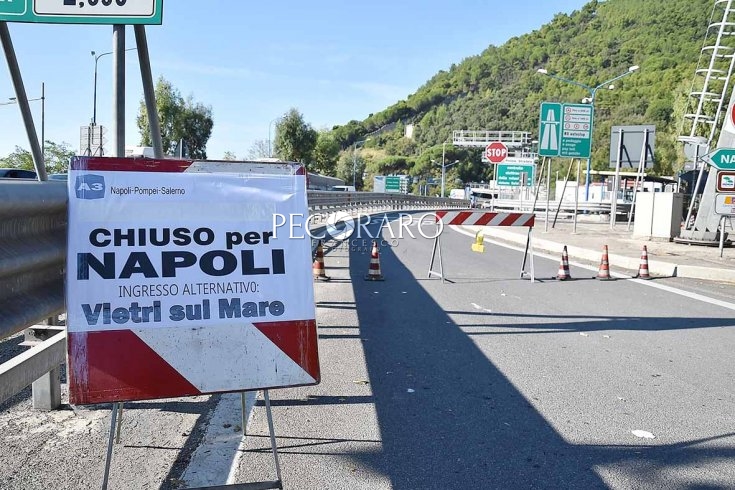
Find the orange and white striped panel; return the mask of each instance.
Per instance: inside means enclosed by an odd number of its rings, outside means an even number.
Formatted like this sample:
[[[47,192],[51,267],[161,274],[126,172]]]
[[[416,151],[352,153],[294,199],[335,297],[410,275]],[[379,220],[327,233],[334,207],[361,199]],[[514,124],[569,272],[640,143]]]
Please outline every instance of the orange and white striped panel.
[[[498,212],[476,211],[471,211],[437,211],[436,214],[437,221],[441,220],[444,225],[470,225],[493,226],[507,227],[511,226],[528,227],[533,227],[535,220],[535,214],[531,213]]]

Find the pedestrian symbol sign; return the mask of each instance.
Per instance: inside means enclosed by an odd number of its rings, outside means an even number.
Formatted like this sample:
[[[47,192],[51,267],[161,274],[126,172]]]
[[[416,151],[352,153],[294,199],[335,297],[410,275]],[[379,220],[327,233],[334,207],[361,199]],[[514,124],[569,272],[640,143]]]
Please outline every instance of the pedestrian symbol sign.
[[[545,157],[590,158],[593,119],[593,109],[592,105],[576,104],[565,104],[545,102],[541,104],[539,131],[539,155]]]
[[[559,149],[560,131],[562,108],[562,104],[545,102],[541,106],[539,134],[539,155],[552,157],[559,156]]]

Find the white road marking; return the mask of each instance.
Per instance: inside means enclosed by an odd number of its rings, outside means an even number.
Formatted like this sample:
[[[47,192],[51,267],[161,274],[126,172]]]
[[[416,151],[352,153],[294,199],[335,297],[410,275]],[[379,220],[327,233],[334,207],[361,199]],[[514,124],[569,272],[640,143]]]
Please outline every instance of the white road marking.
[[[628,275],[618,273],[610,271],[610,275],[617,278],[626,279],[639,284],[682,296],[699,301],[735,311],[735,303],[725,301],[661,284],[651,281],[632,278]],[[489,239],[485,236],[484,241],[498,246],[517,251],[524,252],[525,248],[519,247],[505,243]],[[581,268],[593,271],[597,271],[597,267],[570,261],[570,265]],[[465,236],[474,237],[474,233],[458,228],[448,228]],[[535,256],[555,261],[556,257],[551,256],[547,254],[538,252],[533,252]]]
[[[481,306],[475,303],[471,303],[471,304],[475,309],[484,311],[490,313],[492,313],[492,310],[484,308]]]
[[[242,434],[242,428],[236,429],[242,424],[241,407],[241,393],[229,393],[222,395],[208,423],[204,439],[194,453],[182,477],[188,487],[199,487],[232,484],[243,453],[244,441]],[[246,397],[246,409],[249,415],[248,420],[252,415],[256,392],[247,392]]]

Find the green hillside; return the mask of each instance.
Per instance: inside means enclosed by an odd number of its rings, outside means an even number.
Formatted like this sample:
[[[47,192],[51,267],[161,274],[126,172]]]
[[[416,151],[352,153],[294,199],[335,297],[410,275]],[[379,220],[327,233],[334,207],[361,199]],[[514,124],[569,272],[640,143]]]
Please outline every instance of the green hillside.
[[[610,0],[589,2],[583,9],[567,14],[558,14],[550,23],[531,33],[511,39],[502,46],[491,46],[479,55],[468,58],[437,74],[409,97],[366,119],[333,128],[332,134],[348,155],[351,145],[373,133],[362,152],[369,174],[396,172],[418,176],[439,175],[439,170],[430,160],[441,160],[442,142],[451,142],[452,129],[530,131],[536,138],[540,101],[579,102],[588,95],[584,89],[538,74],[536,69],[543,68],[562,77],[593,86],[627,71],[631,65],[640,65],[640,71],[619,81],[613,91],[601,90],[597,93],[593,151],[593,168],[607,169],[610,126],[625,124],[655,124],[657,128],[655,173],[671,175],[681,168],[680,144],[675,141],[681,127],[682,115],[713,6],[713,0]],[[452,181],[458,177],[465,181],[488,179],[489,168],[480,164],[479,150],[459,149],[447,144],[447,160],[464,162],[452,169]],[[414,124],[414,136],[411,140],[404,137],[405,124]],[[342,175],[351,172],[351,166],[342,164]]]

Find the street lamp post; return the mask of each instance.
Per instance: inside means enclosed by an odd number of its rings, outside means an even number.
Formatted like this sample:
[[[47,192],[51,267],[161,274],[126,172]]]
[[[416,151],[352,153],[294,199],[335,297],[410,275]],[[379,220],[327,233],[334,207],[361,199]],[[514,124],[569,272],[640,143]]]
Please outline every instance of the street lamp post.
[[[593,114],[594,114],[594,103],[597,91],[606,86],[611,90],[615,87],[611,83],[631,74],[639,69],[639,65],[633,65],[626,72],[599,84],[593,87],[576,81],[564,78],[555,74],[549,73],[546,69],[540,68],[537,71],[538,73],[587,90],[590,96],[582,99],[582,103],[588,103],[591,105]],[[586,165],[585,194],[585,201],[589,201],[590,174],[591,170],[591,158],[587,158]]]
[[[104,56],[109,55],[113,53],[112,51],[102,53],[97,55],[95,51],[91,51],[91,54],[94,58],[95,65],[94,70],[94,80],[93,103],[93,111],[92,126],[96,126],[97,104],[97,73],[98,63],[99,59]],[[138,48],[129,48],[124,50],[126,51],[136,50]]]
[[[45,82],[42,82],[41,91],[41,97],[39,98],[28,99],[28,101],[41,101],[41,136],[40,138],[41,154],[44,155],[44,161],[45,159]],[[17,104],[17,100],[16,97],[9,97],[10,102],[0,104],[1,105]]]
[[[442,169],[441,184],[441,197],[444,197],[445,190],[446,170],[446,169],[459,163],[461,162],[458,159],[451,163],[447,164],[446,164],[443,157],[441,164],[440,164]]]
[[[269,123],[268,136],[268,153],[269,158],[272,157],[271,131],[271,127],[272,123],[279,120],[281,118],[274,118],[276,119],[272,119]]]

